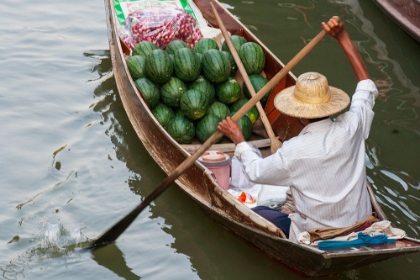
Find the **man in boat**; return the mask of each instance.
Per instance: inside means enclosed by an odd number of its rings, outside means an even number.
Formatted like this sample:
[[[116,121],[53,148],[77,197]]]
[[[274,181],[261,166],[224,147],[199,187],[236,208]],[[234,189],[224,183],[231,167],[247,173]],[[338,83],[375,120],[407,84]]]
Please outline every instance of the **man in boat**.
[[[326,23],[322,22],[322,27],[328,34],[336,39],[346,54],[355,72],[358,82],[349,110],[333,119],[329,118],[344,110],[350,102],[349,96],[340,89],[329,86],[327,80],[323,75],[313,72],[303,74],[298,78],[295,86],[282,90],[275,98],[275,107],[284,114],[299,118],[307,119],[311,122],[303,129],[299,135],[285,142],[277,152],[265,158],[259,157],[245,141],[238,124],[229,117],[219,124],[218,129],[236,144],[235,154],[241,162],[244,171],[252,182],[270,185],[289,185],[296,212],[286,214],[264,206],[257,206],[254,211],[271,221],[284,231],[291,241],[296,241],[299,234],[310,229],[324,227],[348,227],[371,216],[371,204],[366,184],[365,145],[374,115],[372,108],[378,92],[374,82],[370,79],[365,65],[338,17],[334,17]]]

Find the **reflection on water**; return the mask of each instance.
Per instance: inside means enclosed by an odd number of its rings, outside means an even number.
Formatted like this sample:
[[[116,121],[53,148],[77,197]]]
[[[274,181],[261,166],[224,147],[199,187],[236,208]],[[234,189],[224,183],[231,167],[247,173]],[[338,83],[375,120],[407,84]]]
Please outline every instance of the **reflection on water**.
[[[132,269],[127,266],[124,256],[120,249],[114,244],[111,244],[98,250],[92,252],[94,260],[100,265],[108,269],[113,272],[120,277],[127,280],[131,280],[140,279],[140,277],[132,272]]]
[[[406,230],[409,236],[418,236],[420,232],[419,215],[417,214],[419,206],[419,199],[409,193],[420,189],[420,182],[407,173],[406,172],[390,168],[382,165],[379,159],[380,157],[380,149],[372,140],[368,140],[366,145],[367,147],[367,159],[366,163],[368,171],[368,177],[374,188],[377,199],[387,213],[391,213],[388,218],[396,222],[399,226],[403,225],[403,227],[408,226],[410,230]]]
[[[278,3],[278,7],[279,6],[282,8],[290,8],[300,13],[301,14],[303,19],[307,26],[313,29],[313,27],[310,23],[308,19],[308,17],[306,13],[307,10],[311,10],[315,8],[315,4],[310,1],[307,2],[309,3],[305,3],[309,6],[304,6],[292,3]],[[296,20],[296,18],[288,17],[288,19]]]
[[[360,31],[367,35],[367,39],[357,42],[359,52],[368,57],[365,61],[375,66],[382,76],[375,76],[374,80],[380,91],[380,97],[385,101],[389,99],[399,100],[398,109],[404,111],[403,116],[397,119],[388,120],[388,123],[403,127],[419,135],[420,135],[419,125],[418,116],[418,110],[420,106],[420,96],[419,87],[415,86],[411,80],[406,75],[399,62],[394,59],[390,58],[387,48],[389,47],[376,35],[372,22],[365,17],[362,9],[358,1],[354,0],[345,0],[338,3],[349,6],[349,12],[355,16],[354,20],[348,22],[360,26]],[[375,52],[372,54],[367,48],[371,49]],[[356,19],[361,22],[361,24],[356,23]],[[396,76],[396,80],[392,79]]]

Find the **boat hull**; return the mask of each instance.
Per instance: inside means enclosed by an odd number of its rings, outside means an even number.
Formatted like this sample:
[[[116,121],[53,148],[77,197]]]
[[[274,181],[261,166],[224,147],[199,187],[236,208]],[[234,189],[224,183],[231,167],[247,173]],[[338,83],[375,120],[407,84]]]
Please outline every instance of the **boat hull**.
[[[418,42],[420,43],[420,0],[374,0],[375,3],[393,20],[405,31],[411,36]]]
[[[213,173],[197,162],[176,179],[176,183],[202,210],[228,230],[270,257],[303,275],[327,275],[341,272],[400,255],[416,252],[420,250],[420,241],[404,239],[396,244],[376,247],[367,247],[329,252],[320,250],[316,248],[295,243],[286,239],[282,231],[242,204],[216,183]],[[136,133],[149,153],[159,166],[168,174],[188,158],[190,153],[194,152],[194,145],[188,147],[177,144],[155,119],[130,76],[125,60],[130,51],[119,40],[113,0],[105,0],[107,16],[109,44],[114,76],[122,103],[129,119]],[[260,41],[217,2],[214,2],[222,19],[231,33],[244,36],[247,40],[259,43],[264,49],[267,59],[267,66],[265,72],[268,78],[272,77],[284,66]],[[270,102],[273,98],[274,94],[270,98],[265,109],[275,132],[281,140],[285,140],[298,134],[303,127],[303,121],[282,115],[278,112]],[[210,1],[195,1],[205,17],[213,26],[217,26],[209,5]],[[286,87],[295,84],[295,77],[290,73],[276,85],[273,92],[277,92]],[[269,145],[261,151],[269,152]]]

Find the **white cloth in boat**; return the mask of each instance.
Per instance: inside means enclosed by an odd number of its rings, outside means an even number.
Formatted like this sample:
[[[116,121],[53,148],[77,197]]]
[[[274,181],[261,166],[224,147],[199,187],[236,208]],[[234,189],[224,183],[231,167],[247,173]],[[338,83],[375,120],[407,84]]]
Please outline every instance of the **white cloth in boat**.
[[[406,233],[404,230],[392,227],[391,222],[387,220],[376,222],[367,228],[360,232],[365,234],[369,234],[371,236],[382,234],[386,234],[388,238],[393,239],[401,239],[405,237]],[[298,242],[302,244],[316,246],[318,242],[323,240],[314,241],[311,245],[310,238],[310,234],[306,231],[299,233]],[[353,240],[358,238],[358,232],[354,232],[344,236],[339,236],[328,240],[343,241],[348,241]]]
[[[246,195],[247,200],[243,202],[247,207],[252,208],[258,206],[278,207],[283,204],[286,200],[287,195],[286,193],[289,188],[288,186],[274,186],[270,185],[254,184],[250,182],[247,176],[243,170],[242,165],[235,155],[234,157],[233,155],[231,163],[231,177],[230,186],[228,190],[229,193],[236,198],[240,197],[243,191]],[[254,152],[261,156],[260,150],[251,144],[250,143]]]
[[[263,159],[251,149],[248,143],[244,142],[237,145],[235,155],[242,163],[245,171],[251,181],[258,184],[279,185],[286,185],[290,187],[297,212],[289,215],[292,221],[289,240],[297,242],[298,234],[310,228],[329,227],[343,227],[348,226],[371,215],[371,204],[366,185],[365,146],[365,141],[368,137],[374,115],[372,108],[374,104],[374,100],[378,93],[376,86],[372,80],[368,79],[359,82],[353,96],[349,111],[340,115],[333,121],[328,119],[312,123],[306,126],[299,135],[283,143],[282,147],[275,153]]]
[[[285,186],[278,186],[268,185],[256,184],[252,185],[246,189],[241,189],[230,187],[227,191],[233,196],[239,199],[243,192],[246,196],[246,201],[243,202],[243,204],[250,208],[258,206],[267,206],[272,208],[280,206],[286,201],[287,194],[286,193],[289,187]]]

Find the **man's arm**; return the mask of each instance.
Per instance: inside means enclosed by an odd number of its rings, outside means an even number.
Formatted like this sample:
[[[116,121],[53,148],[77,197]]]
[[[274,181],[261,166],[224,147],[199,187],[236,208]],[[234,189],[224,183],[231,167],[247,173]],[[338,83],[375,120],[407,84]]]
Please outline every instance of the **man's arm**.
[[[328,23],[322,22],[322,26],[325,31],[331,36],[335,38],[339,43],[343,49],[351,64],[357,77],[358,81],[365,80],[370,78],[365,65],[360,55],[354,46],[350,39],[349,34],[345,31],[342,20],[341,22],[338,17],[335,16],[329,20]]]
[[[350,39],[349,35],[344,29],[343,22],[337,17],[335,16],[329,20],[328,23],[322,22],[322,26],[325,31],[331,36],[337,39],[337,40],[343,49],[349,60],[352,66],[359,81],[369,79],[369,75],[362,59]],[[228,117],[218,125],[218,130],[231,139],[234,144],[237,145],[245,140],[238,124]]]
[[[377,89],[374,83],[370,78],[364,63],[362,59],[351,41],[348,33],[344,29],[343,24],[338,17],[334,17],[326,23],[322,23],[323,29],[331,36],[337,39],[349,60],[359,82],[356,88],[356,90],[352,97],[352,101],[349,112],[358,115],[362,123],[364,139],[368,137],[374,115],[372,108],[374,105],[374,101],[378,93]],[[344,114],[339,117],[343,117],[346,114]],[[354,125],[358,127],[359,123]]]

